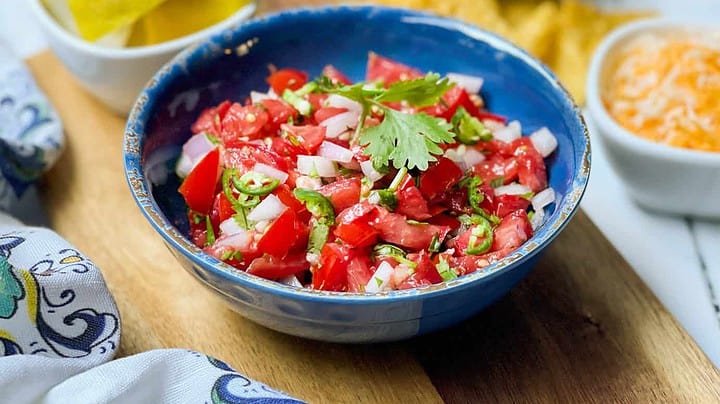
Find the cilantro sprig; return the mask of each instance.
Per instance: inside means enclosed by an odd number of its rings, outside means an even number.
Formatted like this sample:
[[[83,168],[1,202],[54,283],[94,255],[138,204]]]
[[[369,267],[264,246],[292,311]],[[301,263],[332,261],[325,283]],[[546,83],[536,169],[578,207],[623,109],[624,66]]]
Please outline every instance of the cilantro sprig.
[[[333,85],[329,79],[323,78],[319,86],[321,91],[340,95],[358,102],[362,105],[363,109],[357,131],[359,144],[365,147],[364,153],[370,156],[374,166],[379,168],[393,166],[397,169],[401,168],[426,170],[430,162],[437,161],[436,155],[440,155],[443,151],[439,144],[453,142],[454,134],[450,131],[452,126],[443,119],[430,116],[422,112],[412,114],[395,110],[382,103],[389,102],[403,102],[412,107],[424,107],[436,104],[447,91],[455,85],[446,78],[441,79],[439,74],[430,73],[421,78],[397,82],[385,88],[363,83],[352,85]],[[384,115],[383,122],[375,127],[363,128],[364,121],[373,107],[380,109]]]

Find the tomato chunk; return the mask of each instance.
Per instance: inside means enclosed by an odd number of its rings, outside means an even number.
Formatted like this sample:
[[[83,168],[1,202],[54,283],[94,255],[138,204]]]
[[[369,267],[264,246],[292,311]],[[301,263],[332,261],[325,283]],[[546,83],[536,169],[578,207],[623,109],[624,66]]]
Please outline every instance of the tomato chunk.
[[[352,206],[359,202],[361,189],[361,184],[359,179],[355,177],[350,178],[344,178],[323,186],[317,191],[330,199],[337,214],[347,208]]]
[[[282,259],[268,254],[259,257],[252,260],[247,270],[248,273],[268,279],[274,280],[306,270],[309,266],[304,253],[299,253]]]
[[[257,246],[260,251],[280,258],[284,257],[295,243],[299,235],[295,230],[296,213],[290,209],[285,209],[268,227],[262,237],[258,242]]]
[[[376,243],[378,239],[378,231],[373,228],[370,224],[362,222],[355,222],[357,223],[340,224],[334,229],[334,234],[344,242],[352,247],[363,247],[372,245]]]
[[[405,216],[398,214],[389,212],[383,208],[378,208],[379,217],[370,224],[379,232],[379,237],[387,242],[414,250],[420,250],[428,248],[433,238],[437,236],[442,242],[449,231],[449,227],[434,225],[426,223],[414,224],[408,223]]]
[[[183,196],[189,208],[195,212],[205,214],[209,213],[213,205],[215,190],[220,174],[220,148],[214,148],[203,157],[192,170],[185,179],[179,188],[179,191]]]
[[[321,290],[336,291],[346,291],[348,278],[347,270],[351,257],[351,251],[350,247],[333,243],[326,243],[321,250],[320,257],[320,263],[318,267],[314,269],[312,282],[313,288]]]
[[[504,217],[498,226],[495,228],[494,233],[493,243],[491,247],[491,251],[496,251],[508,249],[514,249],[520,246],[533,235],[533,229],[525,210],[517,210]]]
[[[244,141],[241,137],[245,137],[249,139],[257,138],[262,136],[261,131],[268,121],[268,114],[263,108],[254,105],[244,106],[238,103],[234,103],[228,110],[222,121],[222,130],[221,137],[226,147],[233,147]]]
[[[322,74],[330,79],[331,83],[335,85],[339,84],[350,85],[352,84],[352,81],[340,71],[332,65],[327,65],[322,69]]]
[[[369,52],[366,74],[366,80],[370,82],[381,82],[387,86],[398,81],[418,78],[423,76],[422,72],[417,69],[411,67],[388,58]]]
[[[445,192],[462,179],[463,173],[457,165],[450,159],[443,157],[438,157],[438,161],[430,164],[427,170],[420,174],[419,184],[419,188],[422,193],[428,200],[432,200],[440,194]]]
[[[271,74],[266,80],[276,94],[281,96],[285,89],[296,90],[305,85],[308,79],[308,75],[300,70],[288,68],[278,70]]]

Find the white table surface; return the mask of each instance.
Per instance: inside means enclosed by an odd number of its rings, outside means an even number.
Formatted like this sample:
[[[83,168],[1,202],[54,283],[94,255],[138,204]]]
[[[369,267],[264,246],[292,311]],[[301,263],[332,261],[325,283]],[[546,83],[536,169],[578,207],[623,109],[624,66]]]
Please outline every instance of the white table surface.
[[[616,175],[608,164],[601,143],[592,138],[592,167],[589,185],[581,206],[584,210],[668,309],[695,340],[716,366],[720,366],[720,222],[707,222],[675,217],[660,216],[641,210],[627,198]],[[0,40],[20,57],[25,58],[45,49],[47,45],[31,14],[26,0],[3,0],[0,4]],[[714,13],[720,22],[720,0],[672,0],[650,1],[597,0],[605,7],[627,6],[638,7],[652,6],[668,14]],[[25,216],[25,220],[41,222],[38,218]],[[592,122],[589,122],[591,138],[593,134]]]

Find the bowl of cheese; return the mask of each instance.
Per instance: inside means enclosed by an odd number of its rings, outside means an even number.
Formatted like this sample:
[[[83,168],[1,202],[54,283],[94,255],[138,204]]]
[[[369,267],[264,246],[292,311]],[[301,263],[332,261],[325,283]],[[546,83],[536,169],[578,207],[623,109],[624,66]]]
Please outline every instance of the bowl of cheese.
[[[613,168],[620,178],[629,196],[642,207],[655,211],[671,214],[716,219],[720,218],[720,144],[720,24],[700,18],[686,18],[651,19],[630,23],[614,31],[603,40],[592,60],[587,83],[587,108]]]

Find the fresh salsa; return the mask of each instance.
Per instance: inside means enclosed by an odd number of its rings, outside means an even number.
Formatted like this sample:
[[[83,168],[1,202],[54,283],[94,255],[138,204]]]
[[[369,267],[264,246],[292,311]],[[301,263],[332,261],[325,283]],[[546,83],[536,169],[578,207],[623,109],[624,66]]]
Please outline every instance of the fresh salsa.
[[[520,123],[487,111],[480,95],[482,78],[467,75],[426,73],[385,57],[369,53],[365,82],[354,83],[340,71],[329,64],[318,79],[310,80],[307,73],[292,68],[270,69],[267,92],[252,92],[244,101],[225,101],[202,112],[190,129],[194,135],[185,143],[176,170],[183,181],[179,189],[187,204],[191,240],[211,255],[250,274],[296,286],[322,290],[372,293],[435,284],[477,271],[505,257],[529,239],[544,220],[544,208],[555,201],[555,194],[548,184],[545,160],[557,147],[556,137],[545,127],[524,137]]]

